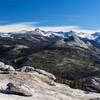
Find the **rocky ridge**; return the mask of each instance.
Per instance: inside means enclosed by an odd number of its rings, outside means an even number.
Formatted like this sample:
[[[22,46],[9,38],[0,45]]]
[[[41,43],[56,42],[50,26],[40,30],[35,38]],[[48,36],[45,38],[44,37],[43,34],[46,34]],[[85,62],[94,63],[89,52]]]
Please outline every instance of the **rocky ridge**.
[[[55,79],[56,79],[54,75],[43,70],[37,69],[34,68],[29,66],[25,66],[19,69],[15,70],[14,69],[12,66],[6,67],[6,71],[5,68],[6,65],[4,63],[0,62],[0,70],[2,73],[0,75],[0,100],[99,100],[100,98],[100,94],[96,93],[87,93],[84,91],[76,89],[73,89],[66,85],[57,83],[56,84]]]

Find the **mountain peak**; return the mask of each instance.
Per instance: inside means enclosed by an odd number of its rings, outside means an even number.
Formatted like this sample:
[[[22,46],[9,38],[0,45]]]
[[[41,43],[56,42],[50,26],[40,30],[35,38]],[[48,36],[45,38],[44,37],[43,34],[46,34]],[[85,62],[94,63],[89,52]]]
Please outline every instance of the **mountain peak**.
[[[38,32],[42,31],[38,28],[37,27],[34,31]]]

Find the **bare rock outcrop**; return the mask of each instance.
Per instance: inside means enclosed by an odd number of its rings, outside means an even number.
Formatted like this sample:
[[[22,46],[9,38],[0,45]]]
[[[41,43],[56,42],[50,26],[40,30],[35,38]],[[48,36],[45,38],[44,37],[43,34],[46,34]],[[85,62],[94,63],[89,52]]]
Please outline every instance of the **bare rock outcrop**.
[[[6,65],[2,62],[0,62],[0,71],[15,71],[15,70],[12,66],[8,65]]]
[[[88,79],[88,82],[86,84],[86,89],[91,92],[95,92],[100,93],[100,78],[95,77],[95,78]]]
[[[2,90],[5,91],[7,93],[18,94],[19,95],[28,96],[32,96],[32,92],[30,88],[27,87],[29,86],[15,84],[11,83],[8,83],[7,86],[6,90]]]
[[[76,89],[73,89],[66,85],[57,83],[55,82],[54,81],[55,78],[51,78],[52,74],[49,73],[39,69],[36,69],[32,68],[32,70],[34,71],[26,71],[28,72],[22,71],[17,71],[13,73],[4,74],[0,74],[0,100],[99,100],[100,96],[100,94],[98,93],[87,93],[84,91]],[[50,84],[53,82],[56,84],[54,85]],[[30,70],[31,68],[32,67],[29,67]],[[28,70],[28,66],[27,69]]]
[[[32,73],[36,72],[43,75],[48,76],[50,79],[55,80],[56,80],[56,77],[52,74],[43,70],[39,69],[35,69],[34,67],[26,66],[23,67],[19,69],[17,69],[17,71],[24,72],[32,72]]]

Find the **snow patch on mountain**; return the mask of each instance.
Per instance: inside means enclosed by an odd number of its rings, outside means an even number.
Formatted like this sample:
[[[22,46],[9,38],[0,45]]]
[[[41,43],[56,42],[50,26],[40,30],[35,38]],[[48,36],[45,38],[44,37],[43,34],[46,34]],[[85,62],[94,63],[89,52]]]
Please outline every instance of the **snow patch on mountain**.
[[[99,32],[93,33],[89,33],[77,32],[73,31],[65,32],[61,32],[47,31],[41,30],[38,28],[34,29],[36,30],[31,31],[21,30],[23,31],[8,33],[0,33],[0,37],[1,37],[5,38],[3,37],[13,38],[13,34],[30,34],[42,36],[46,37],[50,37],[50,38],[54,37],[58,36],[56,37],[68,38],[73,35],[75,35],[81,38],[85,38],[91,40],[99,41],[100,43],[100,33]]]
[[[80,32],[80,33],[73,31],[69,31],[71,32],[67,32],[63,35],[66,37],[70,37],[70,36],[75,34],[76,35],[81,38],[86,38],[90,40],[94,40],[95,38],[96,37],[92,36],[91,32],[90,34],[88,33],[84,33]]]

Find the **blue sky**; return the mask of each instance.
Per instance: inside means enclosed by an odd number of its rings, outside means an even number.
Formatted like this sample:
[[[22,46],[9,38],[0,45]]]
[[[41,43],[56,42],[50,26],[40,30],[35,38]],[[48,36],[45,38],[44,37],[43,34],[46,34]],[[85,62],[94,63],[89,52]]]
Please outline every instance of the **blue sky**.
[[[36,27],[50,28],[50,30],[53,26],[54,28],[58,27],[59,28],[64,27],[64,28],[68,26],[69,28],[69,26],[76,29],[87,30],[100,30],[100,0],[0,0],[0,28],[2,31],[5,27],[7,28],[9,27],[7,26],[12,27],[12,25],[15,25],[16,27],[19,25],[24,25],[24,27],[28,26],[29,27],[35,26]]]

